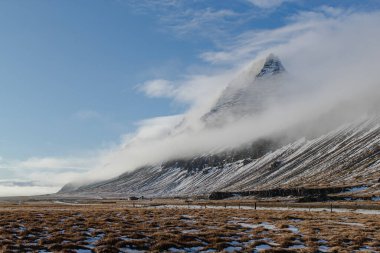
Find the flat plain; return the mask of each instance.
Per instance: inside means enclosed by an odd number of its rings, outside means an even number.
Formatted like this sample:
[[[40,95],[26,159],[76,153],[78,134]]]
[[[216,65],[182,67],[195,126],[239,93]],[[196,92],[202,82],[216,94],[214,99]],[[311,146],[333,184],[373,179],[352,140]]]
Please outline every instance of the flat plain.
[[[220,208],[197,208],[157,206],[153,207],[133,207],[130,203],[120,202],[97,204],[70,204],[42,202],[38,203],[0,204],[0,252],[7,252],[166,252],[356,252],[380,252],[380,222],[379,215],[344,212],[318,212],[283,210],[263,210]]]

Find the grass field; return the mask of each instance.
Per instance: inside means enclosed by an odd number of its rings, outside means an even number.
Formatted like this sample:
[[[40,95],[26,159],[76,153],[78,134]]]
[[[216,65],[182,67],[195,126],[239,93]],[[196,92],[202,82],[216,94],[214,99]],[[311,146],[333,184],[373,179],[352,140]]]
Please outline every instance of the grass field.
[[[48,203],[37,203],[33,204],[0,204],[0,252],[160,252],[164,251],[173,252],[354,252],[380,252],[380,222],[379,215],[370,215],[350,213],[326,212],[253,210],[233,209],[215,209],[211,208],[203,209],[138,207],[134,208],[121,203],[116,203],[85,205],[67,205]]]

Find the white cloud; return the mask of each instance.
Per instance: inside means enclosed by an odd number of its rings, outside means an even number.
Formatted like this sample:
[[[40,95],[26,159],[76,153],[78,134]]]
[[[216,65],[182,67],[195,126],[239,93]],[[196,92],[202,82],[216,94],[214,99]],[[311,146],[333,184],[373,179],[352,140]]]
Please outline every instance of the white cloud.
[[[292,1],[290,0],[246,0],[249,2],[258,7],[263,8],[274,8],[279,6],[286,2]]]
[[[142,140],[146,140],[158,138],[161,138],[170,134],[173,129],[173,125],[174,126],[178,125],[183,119],[185,115],[174,115],[172,116],[167,116],[152,118],[141,121],[138,123],[139,127],[134,137],[131,141]]]
[[[154,80],[150,80],[138,86],[139,90],[144,92],[148,97],[171,97],[175,94],[176,90],[175,86],[169,81],[168,80],[160,79],[156,79]]]
[[[88,168],[93,165],[95,161],[88,158],[71,158],[67,157],[63,158],[51,157],[44,157],[40,158],[38,157],[34,157],[23,161],[17,162],[12,166],[23,169],[34,169],[32,170],[41,169],[55,170],[60,169],[82,169]]]
[[[5,159],[1,161],[0,168],[2,170],[7,170],[7,177],[0,180],[0,196],[13,196],[22,195],[26,196],[40,194],[53,193],[59,190],[66,182],[76,181],[84,176],[89,170],[96,168],[101,161],[101,154],[98,152],[82,156],[78,155],[78,157],[35,157],[24,160],[16,161],[9,161]]]
[[[228,69],[219,69],[216,74],[214,70],[210,71],[206,70],[202,73],[185,76],[181,79],[174,81],[176,82],[160,79],[156,79],[147,81],[141,85],[138,85],[138,89],[143,92],[149,97],[161,97],[172,98],[175,102],[190,105],[194,108],[200,106],[205,107],[216,99],[220,93],[228,83],[231,78],[237,74],[241,66]]]
[[[20,186],[8,185],[10,186],[4,185],[0,185],[0,197],[8,196],[32,196],[37,195],[50,194],[58,191],[61,188],[58,186]]]

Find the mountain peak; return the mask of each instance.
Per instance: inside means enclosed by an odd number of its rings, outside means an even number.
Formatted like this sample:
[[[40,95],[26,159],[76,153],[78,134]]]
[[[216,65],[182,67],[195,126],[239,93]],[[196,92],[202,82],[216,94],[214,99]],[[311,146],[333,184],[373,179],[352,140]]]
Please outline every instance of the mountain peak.
[[[264,64],[262,68],[258,74],[255,76],[258,78],[262,78],[262,77],[275,75],[281,73],[285,71],[285,69],[282,64],[279,58],[273,54],[270,54],[266,59]]]
[[[209,112],[205,114],[202,118],[208,125],[221,125],[228,121],[257,113],[263,110],[267,101],[279,98],[282,91],[282,78],[270,78],[273,77],[278,77],[282,76],[281,73],[285,73],[285,69],[278,57],[271,53],[267,58],[253,63],[250,67],[246,69],[230,82]]]

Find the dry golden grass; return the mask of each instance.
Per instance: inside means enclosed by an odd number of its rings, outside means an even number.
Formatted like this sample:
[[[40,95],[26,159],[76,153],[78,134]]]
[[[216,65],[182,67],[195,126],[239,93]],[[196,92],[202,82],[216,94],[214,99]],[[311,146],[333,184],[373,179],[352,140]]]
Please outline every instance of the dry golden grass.
[[[227,249],[243,252],[253,252],[257,246],[267,245],[265,252],[317,252],[320,246],[326,246],[330,252],[350,252],[369,247],[374,251],[380,251],[380,221],[376,215],[369,215],[350,213],[309,212],[283,211],[264,211],[229,209],[144,208],[136,208],[125,206],[121,203],[109,204],[85,205],[32,204],[22,205],[6,205],[0,206],[0,252],[37,252],[41,250],[56,252],[75,252],[81,249],[90,252],[119,252],[123,249],[132,249],[153,252],[169,251],[173,249],[190,250],[213,250],[220,253]]]

